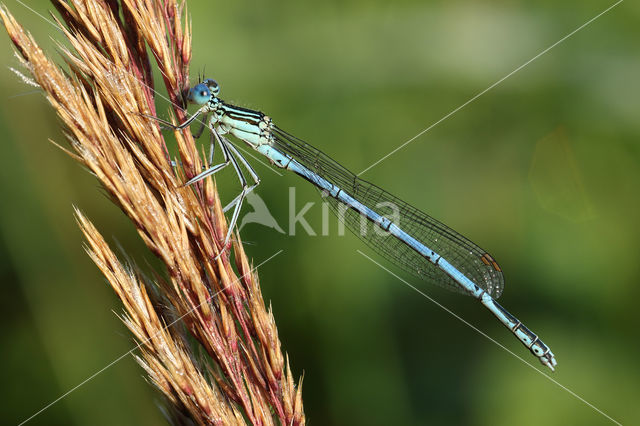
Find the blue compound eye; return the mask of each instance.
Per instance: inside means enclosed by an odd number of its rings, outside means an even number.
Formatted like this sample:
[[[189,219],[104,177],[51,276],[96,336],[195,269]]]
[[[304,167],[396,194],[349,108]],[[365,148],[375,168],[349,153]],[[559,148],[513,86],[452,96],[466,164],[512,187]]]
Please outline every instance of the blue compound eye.
[[[216,96],[220,93],[220,88],[218,84],[215,80],[211,79],[207,79],[202,83],[207,86],[213,95]]]
[[[211,97],[211,92],[209,88],[206,84],[202,83],[197,85],[190,89],[188,96],[188,102],[193,103],[200,105],[204,105],[207,101],[208,102]]]

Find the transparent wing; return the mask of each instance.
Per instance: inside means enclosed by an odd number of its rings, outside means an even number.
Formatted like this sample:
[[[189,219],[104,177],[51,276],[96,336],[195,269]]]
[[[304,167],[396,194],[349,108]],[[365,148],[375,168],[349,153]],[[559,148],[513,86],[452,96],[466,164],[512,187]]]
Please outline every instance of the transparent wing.
[[[488,253],[475,244],[447,226],[375,185],[361,179],[314,147],[274,126],[272,133],[275,138],[274,147],[295,159],[312,171],[343,190],[366,206],[390,219],[403,230],[436,252],[494,298],[501,296],[504,285],[503,275],[498,265]],[[405,270],[423,279],[429,280],[440,286],[452,291],[468,294],[457,282],[411,248],[335,198],[325,197],[329,204],[338,217],[347,227],[376,252]]]

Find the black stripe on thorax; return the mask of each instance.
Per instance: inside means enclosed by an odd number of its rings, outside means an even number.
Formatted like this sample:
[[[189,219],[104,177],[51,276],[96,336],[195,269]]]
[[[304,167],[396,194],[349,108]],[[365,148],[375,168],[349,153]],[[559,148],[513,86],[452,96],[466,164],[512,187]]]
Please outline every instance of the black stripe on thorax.
[[[262,119],[266,115],[261,112],[229,104],[223,102],[222,104],[224,112],[227,115],[232,119],[246,122],[257,126]]]

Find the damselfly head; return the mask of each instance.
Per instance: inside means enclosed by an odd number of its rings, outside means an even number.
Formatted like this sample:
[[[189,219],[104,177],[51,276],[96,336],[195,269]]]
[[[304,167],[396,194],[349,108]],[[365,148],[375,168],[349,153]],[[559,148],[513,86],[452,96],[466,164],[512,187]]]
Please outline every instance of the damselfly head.
[[[211,91],[208,86],[204,83],[200,83],[193,87],[189,90],[188,99],[189,103],[194,103],[199,105],[203,105],[208,102],[211,97]]]

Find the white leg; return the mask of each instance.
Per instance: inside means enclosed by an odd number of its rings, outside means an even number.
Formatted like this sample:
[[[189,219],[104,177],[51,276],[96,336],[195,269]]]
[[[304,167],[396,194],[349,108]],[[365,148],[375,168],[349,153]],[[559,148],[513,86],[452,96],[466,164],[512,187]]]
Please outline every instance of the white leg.
[[[204,119],[200,120],[201,124],[199,129],[194,133],[192,135],[194,139],[199,139],[202,134],[206,126],[208,117],[208,113],[206,113],[203,118]]]
[[[239,179],[242,189],[240,193],[234,201],[235,206],[230,222],[229,220],[228,231],[222,247],[226,247],[237,221],[245,197],[249,189],[247,182],[235,156],[231,151],[229,157]],[[225,140],[221,142],[226,149],[232,150],[232,145]]]
[[[135,114],[148,118],[152,119],[161,123],[165,128],[169,128],[175,130],[181,130],[187,127],[194,121],[195,121],[198,116],[204,112],[208,110],[208,106],[204,105],[196,111],[193,115],[189,117],[182,123],[176,125],[166,120],[160,118],[145,114],[139,113],[135,113]]]
[[[221,170],[225,167],[230,164],[230,155],[228,150],[225,144],[221,139],[216,130],[210,126],[210,129],[212,133],[211,146],[211,161],[212,163],[215,143],[216,139],[220,145],[223,156],[223,162],[211,167],[190,179],[190,180],[183,184],[183,186],[188,186],[201,180],[216,173]]]
[[[221,137],[225,143],[232,155],[239,160],[243,164],[250,174],[255,184],[247,188],[246,192],[240,194],[226,206],[224,207],[223,212],[227,211],[239,202],[241,198],[243,198],[256,187],[260,184],[260,179],[255,171],[248,162],[229,141],[225,137]]]

